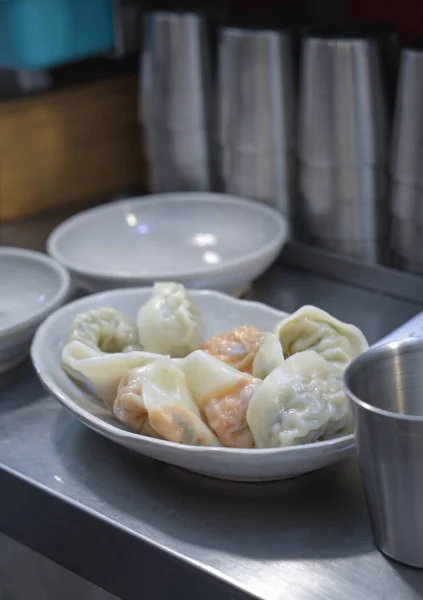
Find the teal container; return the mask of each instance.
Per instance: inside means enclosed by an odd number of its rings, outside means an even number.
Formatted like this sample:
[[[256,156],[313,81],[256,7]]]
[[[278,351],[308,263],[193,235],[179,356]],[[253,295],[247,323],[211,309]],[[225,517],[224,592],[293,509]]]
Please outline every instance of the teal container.
[[[108,52],[114,45],[112,0],[0,0],[0,68],[22,68],[35,69],[46,68]]]

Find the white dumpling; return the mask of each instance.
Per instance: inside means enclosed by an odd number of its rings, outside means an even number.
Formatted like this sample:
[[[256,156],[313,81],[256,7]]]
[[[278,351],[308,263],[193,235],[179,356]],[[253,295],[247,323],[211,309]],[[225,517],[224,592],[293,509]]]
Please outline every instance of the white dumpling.
[[[369,348],[368,343],[362,332],[356,327],[338,320],[326,312],[313,306],[304,306],[276,325],[275,334],[282,346],[285,357],[307,350],[313,350],[330,362],[341,368],[345,368],[350,361]]]
[[[139,433],[150,435],[152,430],[158,437],[177,443],[188,445],[215,446],[220,445],[218,440],[203,421],[198,408],[191,396],[183,372],[167,358],[162,358],[154,363],[142,368],[132,370],[121,382],[114,405],[114,413],[117,418]]]
[[[82,342],[95,349],[110,353],[142,349],[139,342],[139,336],[136,324],[131,318],[121,313],[113,308],[103,307],[101,308],[78,314],[75,318],[70,328],[68,336],[68,341],[77,341]]]
[[[189,292],[179,283],[156,283],[153,290],[153,295],[145,305],[141,307],[137,317],[137,323],[140,341],[144,349],[148,351],[178,357],[183,357],[202,346],[204,339],[204,325],[199,311],[195,305]]]
[[[121,379],[117,388],[116,398],[113,404],[113,411],[116,417],[134,432],[151,437],[160,439],[161,437],[151,426],[148,417],[148,412],[145,405],[141,387],[142,382],[147,370],[151,368],[152,362],[148,365],[129,370]]]
[[[254,440],[246,419],[248,405],[254,392],[261,381],[247,374],[240,371],[199,349],[180,361],[180,367],[184,372],[189,389],[196,403],[206,418],[208,424],[224,445],[229,447],[250,448],[254,447]]]
[[[105,353],[82,342],[73,340],[67,343],[62,351],[62,365],[65,371],[74,379],[91,384],[98,397],[110,408],[112,408],[119,382],[125,373],[130,369],[148,364],[162,358],[162,355],[140,351],[136,351],[112,353]]]
[[[276,368],[284,361],[284,357],[282,347],[279,341],[275,335],[271,333],[265,333],[262,341],[253,361],[252,370],[252,375],[257,378],[264,379]]]
[[[351,416],[348,402],[342,387],[342,372],[313,351],[304,351],[293,355],[287,359],[266,378],[251,398],[247,412],[247,420],[258,448],[283,447],[313,442],[322,437],[328,437],[351,431]]]

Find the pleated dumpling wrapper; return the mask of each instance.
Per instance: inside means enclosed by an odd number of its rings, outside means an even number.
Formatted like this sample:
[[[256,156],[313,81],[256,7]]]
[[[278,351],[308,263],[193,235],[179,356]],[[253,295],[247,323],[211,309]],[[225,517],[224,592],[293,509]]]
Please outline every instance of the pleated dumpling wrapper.
[[[182,284],[171,282],[163,282],[154,284],[152,297],[141,308],[138,313],[137,322],[140,341],[144,349],[148,351],[171,356],[176,358],[184,357],[191,352],[201,347],[204,341],[204,324],[200,313],[187,289]]]
[[[68,335],[68,341],[78,341],[84,343],[92,348],[111,353],[122,352],[133,350],[141,350],[138,332],[136,324],[131,318],[110,307],[101,307],[101,308],[78,314],[75,318],[70,328]]]
[[[271,372],[254,394],[250,401],[247,412],[247,420],[258,448],[285,447],[313,442],[320,439],[351,432],[351,415],[349,405],[342,386],[342,371],[312,350],[296,353],[284,361],[281,366]]]
[[[117,389],[119,382],[128,370],[151,363],[163,357],[157,354],[140,351],[106,353],[92,347],[80,341],[73,340],[67,343],[62,351],[61,361],[64,369],[73,379],[90,384],[99,398],[111,409],[116,396]]]
[[[202,349],[211,355],[233,367],[243,372],[251,374],[253,362],[257,352],[263,339],[264,331],[250,325],[241,325],[229,331],[215,336],[209,339],[203,344]]]
[[[203,351],[198,350],[180,361],[179,365],[185,374],[188,387],[196,403],[205,417],[208,424],[225,446],[243,448],[253,448],[254,440],[246,419],[246,413],[250,399],[261,381],[237,370]]]
[[[301,308],[277,324],[275,330],[275,334],[282,346],[285,357],[307,350],[313,350],[335,366],[343,369],[356,357],[368,349],[368,343],[362,332],[355,326],[338,320],[326,312],[313,306],[306,305]]]
[[[265,379],[274,369],[281,365],[284,360],[283,349],[278,339],[274,334],[265,332],[262,341],[254,358],[252,366],[252,375],[261,379]]]
[[[202,420],[200,412],[189,391],[184,374],[169,358],[163,358],[147,366],[132,370],[123,378],[119,386],[114,406],[114,414],[119,420],[138,433],[155,437],[159,437],[172,442],[188,445],[219,446],[219,441]]]

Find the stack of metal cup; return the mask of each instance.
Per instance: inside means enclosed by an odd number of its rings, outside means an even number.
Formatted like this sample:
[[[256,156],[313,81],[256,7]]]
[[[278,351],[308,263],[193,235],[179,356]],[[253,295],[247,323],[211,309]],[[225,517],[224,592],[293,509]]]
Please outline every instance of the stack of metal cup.
[[[390,208],[392,215],[391,245],[393,252],[394,265],[412,272],[423,274],[423,38],[403,48],[401,58],[394,124],[391,164],[392,185],[391,189]]]
[[[299,138],[298,148],[299,160],[299,188],[304,217],[303,239],[323,248],[341,253],[368,263],[385,263],[389,259],[388,226],[388,167],[389,125],[389,88],[385,78],[386,71],[384,57],[392,55],[381,50],[392,40],[388,35],[381,36],[380,26],[372,27],[367,23],[363,25],[343,24],[309,31],[303,40],[300,91]]]
[[[290,220],[296,184],[295,129],[295,72],[292,34],[275,26],[274,22],[267,22],[268,15],[263,15],[255,22],[235,17],[219,30],[218,53],[218,111],[217,146],[219,161],[220,189],[225,192],[249,197],[276,207]]]
[[[144,17],[143,45],[141,60],[140,93],[140,120],[152,171],[152,186],[154,191],[159,192],[194,190],[199,191],[209,190],[211,185],[210,121],[211,105],[211,64],[210,49],[205,18],[198,12],[149,12]]]

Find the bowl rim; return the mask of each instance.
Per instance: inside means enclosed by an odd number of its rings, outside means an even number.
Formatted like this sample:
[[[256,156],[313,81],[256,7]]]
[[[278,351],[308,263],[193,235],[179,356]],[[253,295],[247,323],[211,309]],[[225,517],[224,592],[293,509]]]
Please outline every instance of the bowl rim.
[[[48,255],[38,251],[23,248],[8,246],[2,246],[0,249],[0,258],[11,257],[21,257],[42,265],[53,272],[58,276],[57,285],[57,289],[49,300],[28,316],[23,318],[18,322],[11,325],[0,326],[0,341],[14,334],[37,324],[45,318],[50,313],[64,303],[70,293],[72,284],[69,272],[60,264]]]
[[[36,333],[31,346],[30,353],[32,363],[37,374],[44,387],[72,414],[80,420],[87,426],[99,432],[107,433],[113,436],[120,436],[125,439],[134,441],[145,440],[159,446],[171,447],[183,452],[198,453],[213,453],[254,456],[277,455],[285,455],[332,449],[336,450],[338,446],[354,447],[354,433],[336,437],[326,440],[286,447],[245,449],[220,446],[200,446],[184,445],[173,442],[151,438],[110,424],[79,405],[65,392],[61,388],[49,371],[43,370],[40,366],[41,351],[45,344],[45,339],[51,323],[75,306],[83,306],[86,301],[90,302],[97,297],[101,303],[104,297],[124,295],[131,296],[141,292],[151,291],[152,287],[144,288],[125,288],[110,290],[89,295],[75,300],[59,308],[53,313],[41,324]],[[251,307],[264,307],[271,312],[285,314],[280,310],[263,303],[255,301],[235,298],[221,292],[202,289],[204,290],[189,290],[193,297],[205,295],[223,298],[230,304],[247,304]]]
[[[357,396],[353,389],[352,380],[360,369],[370,361],[387,360],[393,357],[395,352],[403,354],[417,352],[421,352],[423,348],[423,336],[416,337],[407,337],[396,340],[376,344],[355,358],[347,367],[344,373],[343,380],[343,386],[347,397],[361,409],[378,416],[400,421],[408,422],[423,423],[423,415],[417,415],[395,412],[384,408],[380,408]]]
[[[287,237],[288,228],[286,218],[274,208],[246,198],[218,193],[206,192],[171,192],[173,193],[153,194],[133,197],[91,208],[74,215],[58,225],[48,237],[46,246],[49,254],[73,273],[93,279],[102,279],[110,281],[132,281],[141,283],[171,279],[187,280],[204,275],[210,276],[233,270],[268,254],[281,249]],[[180,202],[187,203],[202,202],[206,201],[222,205],[229,204],[243,208],[251,208],[262,214],[270,217],[279,224],[274,236],[259,249],[247,253],[240,257],[225,261],[221,264],[215,266],[211,265],[193,269],[164,272],[156,275],[152,273],[147,275],[138,274],[128,271],[118,271],[87,268],[71,259],[59,249],[60,240],[82,222],[90,219],[100,212],[112,212],[126,205],[136,204],[151,206]]]

